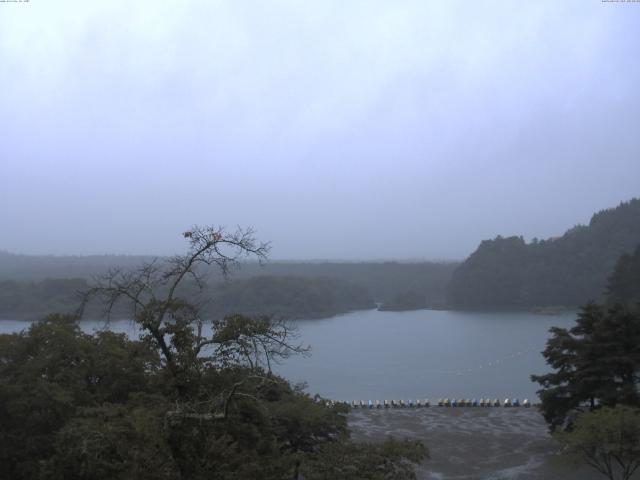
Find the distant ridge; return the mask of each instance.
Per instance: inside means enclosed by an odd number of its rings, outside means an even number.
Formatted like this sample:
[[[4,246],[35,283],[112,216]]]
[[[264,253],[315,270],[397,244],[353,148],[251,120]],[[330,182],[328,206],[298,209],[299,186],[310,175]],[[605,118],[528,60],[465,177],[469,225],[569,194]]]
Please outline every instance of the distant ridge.
[[[221,315],[232,312],[254,313],[270,313],[295,318],[316,318],[358,309],[373,308],[376,303],[383,303],[405,292],[420,291],[425,303],[440,305],[446,300],[446,286],[457,263],[423,262],[419,263],[377,262],[346,263],[334,262],[311,263],[303,262],[269,262],[263,267],[254,262],[241,263],[241,269],[232,272],[230,283],[224,282],[218,271],[209,271],[208,286],[209,312]],[[18,255],[1,252],[0,257],[0,319],[39,318],[48,313],[73,311],[77,307],[78,299],[77,292],[87,288],[94,276],[102,274],[113,268],[132,269],[153,257],[109,255],[75,256]]]
[[[600,300],[605,292],[607,278],[622,255],[632,253],[640,243],[640,199],[634,198],[613,208],[602,210],[593,215],[588,226],[578,225],[568,230],[564,235],[546,240],[535,240],[527,244],[522,237],[500,237],[482,241],[479,246],[454,272],[448,288],[448,301],[455,308],[519,308],[558,306],[574,307],[591,300]]]

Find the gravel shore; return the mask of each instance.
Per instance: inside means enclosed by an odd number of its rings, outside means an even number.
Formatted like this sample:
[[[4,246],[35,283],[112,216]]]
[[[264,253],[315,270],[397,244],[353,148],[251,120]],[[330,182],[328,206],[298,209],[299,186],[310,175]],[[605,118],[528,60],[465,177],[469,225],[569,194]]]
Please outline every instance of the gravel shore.
[[[353,439],[357,441],[381,441],[388,437],[421,439],[430,450],[430,458],[419,467],[419,478],[432,480],[533,480],[597,480],[605,478],[586,467],[578,470],[562,465],[557,459],[558,445],[547,432],[547,427],[540,413],[534,408],[459,408],[432,407],[426,408],[369,410],[365,409],[353,409],[348,417]]]

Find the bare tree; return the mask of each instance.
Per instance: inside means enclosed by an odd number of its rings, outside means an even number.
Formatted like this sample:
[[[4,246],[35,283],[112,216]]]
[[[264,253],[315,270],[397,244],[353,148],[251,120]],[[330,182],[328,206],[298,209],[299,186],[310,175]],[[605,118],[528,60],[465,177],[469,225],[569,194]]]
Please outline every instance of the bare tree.
[[[164,365],[174,378],[179,395],[186,395],[188,384],[206,368],[224,368],[232,365],[248,367],[252,371],[266,371],[270,377],[272,361],[296,353],[303,353],[307,351],[302,345],[291,343],[296,338],[295,331],[284,322],[267,317],[251,318],[240,315],[233,315],[211,321],[211,335],[206,335],[200,305],[192,299],[183,298],[181,292],[187,283],[195,286],[196,293],[202,294],[206,286],[206,278],[212,267],[220,271],[225,277],[245,258],[253,258],[263,262],[267,257],[270,244],[257,242],[253,230],[239,228],[231,234],[223,228],[195,226],[182,234],[189,244],[187,254],[174,256],[163,262],[154,260],[131,270],[115,269],[96,279],[95,284],[83,294],[83,306],[93,299],[101,301],[108,319],[116,306],[124,303],[147,339],[159,350]],[[240,393],[236,385],[231,387],[232,395]]]

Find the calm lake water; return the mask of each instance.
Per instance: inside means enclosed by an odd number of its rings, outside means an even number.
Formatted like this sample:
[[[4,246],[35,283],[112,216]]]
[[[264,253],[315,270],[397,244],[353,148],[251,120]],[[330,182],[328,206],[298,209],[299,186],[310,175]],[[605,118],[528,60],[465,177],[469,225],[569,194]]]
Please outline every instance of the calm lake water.
[[[370,399],[417,399],[447,397],[451,398],[510,397],[535,399],[538,386],[529,380],[530,374],[547,372],[548,368],[541,354],[552,326],[570,327],[576,318],[574,313],[555,316],[542,316],[529,313],[489,313],[427,310],[403,312],[385,312],[366,310],[325,319],[296,321],[302,342],[313,347],[309,357],[293,357],[275,367],[276,371],[294,382],[307,381],[309,391],[335,400]],[[0,333],[18,331],[27,326],[26,322],[0,321]],[[111,321],[111,330],[132,334],[136,333],[129,321]],[[81,326],[89,332],[102,327],[104,323],[88,321]]]

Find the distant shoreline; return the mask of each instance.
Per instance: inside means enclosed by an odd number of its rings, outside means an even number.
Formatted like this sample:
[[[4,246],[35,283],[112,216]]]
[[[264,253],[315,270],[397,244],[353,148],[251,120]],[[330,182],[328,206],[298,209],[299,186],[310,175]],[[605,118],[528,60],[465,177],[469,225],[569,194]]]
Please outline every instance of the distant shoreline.
[[[579,307],[547,307],[525,308],[520,309],[503,307],[485,308],[455,308],[444,306],[436,306],[420,308],[406,308],[402,309],[386,308],[382,306],[372,308],[358,309],[345,311],[327,312],[318,312],[315,314],[300,316],[290,315],[281,317],[291,321],[308,321],[329,319],[361,311],[377,311],[385,313],[396,313],[426,311],[443,311],[477,313],[512,313],[516,314],[529,313],[541,316],[559,316],[575,314]],[[18,314],[14,313],[4,314],[0,314],[0,323],[5,322],[16,322],[31,323],[39,321],[44,318],[47,314]],[[80,322],[93,322],[103,320],[94,318],[84,318]],[[110,321],[121,321],[126,320],[124,317]],[[248,315],[260,315],[257,313],[245,313]]]

